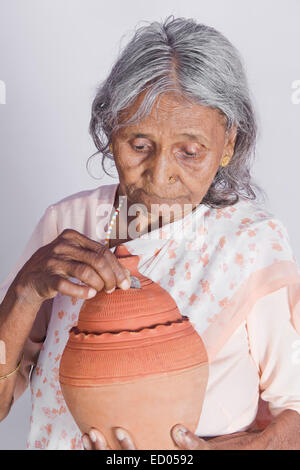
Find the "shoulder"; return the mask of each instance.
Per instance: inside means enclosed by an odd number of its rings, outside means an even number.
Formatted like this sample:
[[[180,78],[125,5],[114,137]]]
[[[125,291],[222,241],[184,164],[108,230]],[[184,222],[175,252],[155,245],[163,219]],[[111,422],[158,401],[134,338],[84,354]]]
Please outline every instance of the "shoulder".
[[[277,237],[281,238],[288,237],[286,228],[284,224],[276,215],[263,205],[255,201],[242,198],[234,205],[219,209],[209,209],[208,224],[213,225],[220,228],[224,234],[230,238],[243,239],[253,239],[260,236],[264,237],[269,234],[272,237]]]
[[[98,209],[103,205],[112,203],[114,199],[115,194],[118,184],[110,184],[108,185],[103,185],[91,190],[84,190],[67,196],[53,203],[47,207],[44,216],[47,219],[51,218],[52,220],[56,220],[58,227],[68,224],[72,226],[73,223],[81,222],[87,217],[93,217]]]
[[[94,189],[81,191],[67,196],[60,200],[55,202],[47,207],[40,223],[45,227],[54,227],[57,234],[66,228],[71,228],[77,230],[91,237],[94,232],[94,227],[99,217],[101,218],[102,212],[106,212],[113,202],[118,184],[112,184],[108,185],[103,185]]]
[[[103,203],[110,202],[114,196],[118,184],[111,184],[107,185],[103,185],[93,189],[89,190],[85,190],[71,194],[55,202],[49,206],[49,209],[57,211],[62,211],[66,209],[90,207],[94,203]]]
[[[205,226],[211,244],[219,252],[229,257],[237,255],[240,257],[250,256],[251,261],[255,257],[259,258],[276,259],[295,259],[291,245],[287,229],[283,222],[272,212],[265,206],[255,201],[245,199],[241,199],[234,205],[219,209],[214,209],[210,208],[206,211]]]

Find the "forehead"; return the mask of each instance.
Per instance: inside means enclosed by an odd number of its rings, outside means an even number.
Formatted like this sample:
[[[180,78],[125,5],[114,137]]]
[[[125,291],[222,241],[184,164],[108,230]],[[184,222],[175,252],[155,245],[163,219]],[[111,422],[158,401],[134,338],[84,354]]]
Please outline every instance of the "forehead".
[[[219,110],[209,108],[205,106],[190,101],[174,93],[169,93],[160,96],[156,99],[149,115],[137,123],[126,126],[121,129],[122,135],[136,131],[142,132],[148,130],[157,131],[168,130],[171,134],[178,130],[191,129],[205,131],[208,135],[215,132],[216,128],[224,128],[225,121]],[[144,93],[141,93],[133,104],[121,113],[119,122],[125,124],[128,119],[133,116],[140,106],[144,97]]]

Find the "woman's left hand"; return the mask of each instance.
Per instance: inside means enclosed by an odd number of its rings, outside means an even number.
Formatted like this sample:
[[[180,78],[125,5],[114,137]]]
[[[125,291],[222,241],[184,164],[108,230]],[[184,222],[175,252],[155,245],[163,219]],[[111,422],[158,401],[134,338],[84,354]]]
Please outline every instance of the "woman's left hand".
[[[186,432],[182,432],[181,430],[186,429],[181,425],[175,425],[171,430],[171,435],[178,448],[184,450],[210,450],[210,445],[204,440],[198,437],[187,429]],[[85,450],[112,450],[107,444],[105,437],[99,430],[94,428],[90,430],[89,434],[84,434],[82,439]],[[114,430],[116,438],[119,442],[121,450],[136,450],[133,438],[130,436],[129,432],[122,428],[115,428]]]
[[[254,424],[247,431],[234,433],[207,439],[200,438],[190,431],[185,429],[183,425],[177,424],[170,430],[172,438],[179,449],[186,450],[300,450],[300,440],[299,436],[300,424],[300,413],[294,410],[287,409],[280,413],[263,431],[259,431]],[[83,435],[83,443],[86,450],[110,450],[102,433],[96,429],[92,429],[89,434]],[[121,450],[136,450],[133,438],[130,436],[129,432],[122,428],[115,428],[115,434],[120,444]]]
[[[85,450],[112,450],[108,445],[104,436],[98,429],[92,428],[89,433],[82,436],[82,440]],[[115,435],[120,444],[121,450],[136,450],[134,443],[132,438],[128,432],[122,428],[114,428]]]

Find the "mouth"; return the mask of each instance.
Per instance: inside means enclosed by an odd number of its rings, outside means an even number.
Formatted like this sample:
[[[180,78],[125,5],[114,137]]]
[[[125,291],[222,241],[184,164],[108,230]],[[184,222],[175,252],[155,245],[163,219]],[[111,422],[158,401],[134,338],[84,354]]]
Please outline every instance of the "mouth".
[[[170,203],[174,203],[179,201],[177,200],[181,198],[180,197],[172,198],[166,197],[162,197],[158,195],[151,193],[147,193],[144,189],[140,189],[144,196],[145,195],[147,199],[151,200],[151,202]]]
[[[129,199],[132,203],[141,204],[145,204],[149,209],[152,204],[156,204],[161,205],[165,204],[169,205],[186,203],[190,199],[185,195],[179,195],[175,197],[172,194],[172,197],[169,196],[165,197],[152,192],[149,192],[145,189],[131,185],[127,187],[127,194]]]

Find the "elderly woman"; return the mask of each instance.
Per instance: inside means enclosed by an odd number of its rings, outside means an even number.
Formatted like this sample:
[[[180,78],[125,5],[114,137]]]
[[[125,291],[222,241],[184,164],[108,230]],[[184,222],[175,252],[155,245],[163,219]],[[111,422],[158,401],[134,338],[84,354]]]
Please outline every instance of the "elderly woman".
[[[175,423],[170,433],[179,449],[300,449],[300,392],[299,329],[300,274],[284,225],[259,203],[250,174],[249,163],[255,147],[256,126],[246,80],[238,52],[224,36],[214,29],[190,19],[169,17],[163,23],[155,22],[138,29],[99,88],[93,104],[90,131],[100,155],[115,162],[120,182],[77,193],[49,206],[40,220],[17,265],[1,286],[0,337],[6,347],[6,363],[0,366],[0,411],[2,420],[28,384],[31,369],[32,414],[27,448],[56,449],[107,449],[106,436],[97,428],[82,436],[66,406],[58,381],[58,369],[70,327],[76,324],[81,303],[103,289],[110,294],[115,288],[130,289],[131,277],[113,253],[117,245],[124,244],[130,252],[140,256],[139,271],[161,285],[175,300],[181,313],[188,317],[203,340],[209,360],[209,378],[201,416],[195,433],[183,428],[183,423]],[[135,438],[128,429],[118,428],[115,433],[122,449],[135,449]]]

